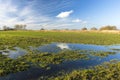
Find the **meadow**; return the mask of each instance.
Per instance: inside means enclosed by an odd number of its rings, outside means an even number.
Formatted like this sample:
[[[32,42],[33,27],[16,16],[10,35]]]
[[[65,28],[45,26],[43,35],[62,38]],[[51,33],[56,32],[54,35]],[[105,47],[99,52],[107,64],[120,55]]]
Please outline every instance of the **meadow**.
[[[87,31],[89,32],[84,31],[76,32],[60,32],[44,31],[0,31],[0,43],[1,47],[0,48],[4,48],[5,44],[6,45],[10,47],[16,46],[24,48],[30,46],[40,46],[40,45],[49,43],[54,42],[72,43],[77,43],[90,44],[103,45],[118,44],[120,43],[120,34],[106,33],[97,32],[93,32]]]
[[[88,31],[72,32],[66,32],[48,31],[0,31],[0,50],[6,50],[6,48],[13,50],[14,50],[14,47],[20,47],[20,48],[28,50],[28,53],[25,55],[16,59],[12,59],[8,57],[5,55],[0,54],[0,76],[5,76],[12,73],[15,73],[27,70],[32,66],[36,66],[47,70],[50,69],[50,65],[60,64],[66,61],[85,59],[89,60],[88,59],[90,58],[86,55],[88,54],[82,54],[83,52],[86,53],[85,51],[72,51],[68,50],[62,51],[56,54],[56,53],[51,54],[49,53],[44,52],[40,52],[40,54],[36,54],[35,55],[36,51],[31,51],[29,50],[29,46],[33,46],[36,47],[41,46],[45,44],[48,44],[53,42],[70,43],[90,44],[101,45],[105,45],[120,44],[120,34],[118,33],[105,33]],[[44,76],[41,78],[40,76],[39,80],[49,80],[47,79],[54,80],[114,80],[114,79],[118,80],[120,76],[120,62],[117,62],[113,63],[109,62],[104,64],[96,66],[90,69],[79,70],[75,70],[69,73],[61,73],[61,75],[55,74],[57,75],[49,76]],[[116,54],[113,52],[97,52],[101,54],[95,54],[94,52],[90,53],[95,56],[103,56],[101,57],[107,56],[110,54]]]

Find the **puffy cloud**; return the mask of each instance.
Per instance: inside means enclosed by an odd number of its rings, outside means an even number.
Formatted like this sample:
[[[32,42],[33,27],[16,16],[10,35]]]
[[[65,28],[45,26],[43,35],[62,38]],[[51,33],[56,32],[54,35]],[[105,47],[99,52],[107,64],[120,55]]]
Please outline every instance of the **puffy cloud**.
[[[64,18],[69,17],[72,12],[73,14],[73,10],[69,10],[71,11],[67,11],[59,13],[56,17],[59,18]]]

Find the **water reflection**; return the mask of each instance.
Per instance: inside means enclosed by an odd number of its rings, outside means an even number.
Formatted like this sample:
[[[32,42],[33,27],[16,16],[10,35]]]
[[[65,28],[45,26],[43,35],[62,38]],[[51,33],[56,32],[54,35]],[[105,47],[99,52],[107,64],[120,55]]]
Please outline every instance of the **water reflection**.
[[[64,49],[70,49],[68,44],[64,43],[60,43],[56,44],[56,46],[63,50]]]
[[[78,44],[64,43],[51,43],[53,44],[49,44],[42,46],[41,46],[37,48],[31,48],[33,51],[33,49],[36,50],[43,52],[51,52],[49,53],[54,52],[58,52],[65,49],[72,50],[86,50],[99,51],[107,51],[105,52],[110,51],[114,51],[109,47],[111,46],[98,45],[84,44]],[[120,48],[120,45],[119,46]],[[116,49],[116,51],[117,51],[117,50]]]
[[[18,47],[14,47],[14,50],[7,49],[2,51],[1,49],[1,53],[4,55],[6,55],[11,58],[15,59],[26,54],[27,52],[27,51]]]
[[[82,44],[78,44],[64,43],[53,43],[51,44],[47,44],[42,46],[36,47],[29,46],[29,49],[32,51],[45,52],[52,53],[56,53],[66,49],[67,50],[80,50],[95,51],[103,51],[108,52],[106,51],[115,52],[119,52],[120,50],[120,45],[112,45],[108,46],[98,45]],[[1,49],[0,53],[5,54],[3,55],[8,55],[8,57],[13,58],[17,58],[17,57],[25,55],[27,52],[27,50],[22,49],[18,47],[13,48],[16,50],[13,50],[7,49],[3,51]]]

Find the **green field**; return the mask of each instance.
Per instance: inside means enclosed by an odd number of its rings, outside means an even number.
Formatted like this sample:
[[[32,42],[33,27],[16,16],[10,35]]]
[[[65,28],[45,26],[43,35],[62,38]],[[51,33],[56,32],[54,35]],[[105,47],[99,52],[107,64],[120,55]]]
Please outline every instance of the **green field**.
[[[49,43],[54,42],[59,42],[72,43],[76,43],[91,44],[103,45],[118,44],[120,43],[120,34],[107,33],[93,32],[85,32],[87,31],[83,32],[52,32],[48,31],[50,32],[38,31],[1,31],[0,34],[0,43],[1,47],[0,48],[2,48],[5,46],[3,45],[8,45],[10,47],[17,46],[22,48],[26,48],[28,46],[40,46],[40,45]]]
[[[19,47],[28,50],[28,54],[25,55],[16,59],[13,59],[9,58],[5,55],[0,54],[0,76],[4,76],[9,74],[23,71],[27,70],[32,66],[38,66],[47,70],[48,69],[50,69],[49,65],[52,64],[59,64],[65,61],[71,60],[84,59],[89,59],[86,54],[78,54],[83,52],[81,51],[72,51],[64,51],[57,54],[51,54],[47,53],[35,54],[35,52],[33,52],[29,51],[28,47],[29,46],[35,46],[35,47],[54,42],[71,43],[89,44],[104,45],[120,44],[120,34],[110,33],[92,32],[85,32],[87,31],[79,32],[61,32],[43,31],[0,31],[0,50],[4,50],[7,48],[12,49],[15,47]],[[94,67],[94,69],[76,70],[69,73],[63,73],[60,75],[54,75],[49,77],[49,78],[45,76],[46,77],[38,78],[41,80],[41,79],[46,80],[44,79],[59,80],[119,80],[120,76],[120,62],[112,63],[111,62],[109,63]],[[115,53],[101,53],[97,55],[95,53],[95,56],[99,56],[103,55],[114,54]],[[31,65],[28,64],[31,63]],[[94,53],[93,54],[94,56]]]

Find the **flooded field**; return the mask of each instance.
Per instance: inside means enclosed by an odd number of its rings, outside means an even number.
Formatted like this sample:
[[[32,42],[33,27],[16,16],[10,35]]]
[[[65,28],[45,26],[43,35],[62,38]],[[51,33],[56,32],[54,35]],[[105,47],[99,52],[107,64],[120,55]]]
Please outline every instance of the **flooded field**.
[[[63,0],[0,0],[0,80],[120,80],[120,0]]]
[[[70,72],[74,70],[84,69],[88,69],[101,64],[105,62],[109,62],[113,60],[120,60],[120,45],[100,45],[80,44],[64,43],[50,43],[52,44],[47,44],[42,46],[36,47],[31,47],[33,46],[28,47],[30,51],[37,52],[34,54],[41,54],[40,52],[48,53],[53,54],[58,54],[59,52],[70,51],[78,51],[80,55],[81,54],[86,54],[87,56],[87,60],[86,58],[73,60],[71,59],[72,60],[63,61],[62,63],[56,64],[52,64],[50,65],[50,69],[47,70],[42,68],[33,66],[29,69],[25,71],[19,72],[2,77],[0,77],[0,80],[30,80],[36,80],[40,78],[42,76],[51,76],[57,74],[62,71],[68,73],[66,72]],[[16,59],[23,56],[27,54],[28,52],[27,50],[16,47],[15,46],[14,50],[7,49],[3,51],[1,49],[1,53],[4,55],[6,55],[11,58]],[[66,56],[70,56],[69,54]]]
[[[120,61],[120,38],[119,34],[106,33],[90,32],[46,32],[22,31],[4,31],[0,33],[0,80],[66,80],[77,79],[78,76],[82,79],[89,79],[96,78],[92,80],[99,80],[98,79],[98,78],[102,79],[102,80],[111,78],[111,77],[115,78],[119,78],[120,64],[119,59]],[[105,76],[103,75],[107,75],[107,77]]]

